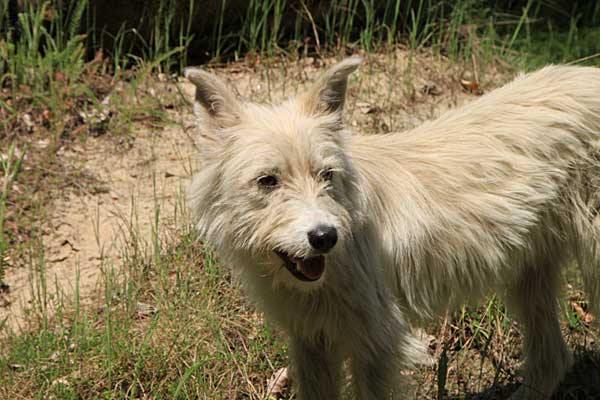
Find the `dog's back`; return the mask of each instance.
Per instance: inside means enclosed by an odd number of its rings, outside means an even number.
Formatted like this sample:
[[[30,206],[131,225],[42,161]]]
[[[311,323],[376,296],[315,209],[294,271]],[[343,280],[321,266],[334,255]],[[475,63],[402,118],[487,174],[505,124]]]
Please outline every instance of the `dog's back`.
[[[365,201],[370,204],[370,211],[384,235],[384,241],[395,260],[391,269],[406,289],[407,299],[415,308],[435,314],[438,307],[446,307],[453,298],[460,304],[464,293],[457,293],[455,288],[461,287],[472,295],[483,294],[492,282],[502,283],[507,277],[502,268],[521,268],[524,260],[513,260],[529,250],[552,251],[547,246],[562,245],[565,237],[578,237],[577,246],[585,238],[590,239],[590,218],[596,213],[600,184],[600,70],[593,68],[554,66],[520,78],[457,110],[453,110],[411,131],[388,135],[354,136],[351,155],[366,187]],[[430,286],[431,292],[410,289]],[[576,231],[573,235],[566,234],[565,230]],[[425,282],[437,283],[435,289]]]

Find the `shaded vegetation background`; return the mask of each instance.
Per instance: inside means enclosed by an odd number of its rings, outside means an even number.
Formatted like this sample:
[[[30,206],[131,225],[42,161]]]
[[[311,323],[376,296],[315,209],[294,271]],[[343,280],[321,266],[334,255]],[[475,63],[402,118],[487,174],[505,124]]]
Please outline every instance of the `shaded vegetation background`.
[[[63,32],[63,40],[76,33],[84,33],[88,57],[101,47],[114,58],[127,58],[134,54],[148,60],[181,47],[178,57],[167,57],[160,66],[170,68],[175,61],[179,67],[188,62],[224,61],[238,58],[250,53],[316,54],[348,47],[351,52],[358,44],[367,51],[400,42],[413,47],[433,46],[453,56],[468,56],[475,37],[486,38],[498,47],[498,53],[510,50],[529,53],[535,64],[570,61],[600,52],[600,2],[589,0],[566,1],[562,0],[345,0],[133,0],[129,1],[107,0],[55,0],[50,2],[13,0],[0,0],[0,38],[15,40],[20,31],[18,14],[47,4],[44,19],[53,37]]]

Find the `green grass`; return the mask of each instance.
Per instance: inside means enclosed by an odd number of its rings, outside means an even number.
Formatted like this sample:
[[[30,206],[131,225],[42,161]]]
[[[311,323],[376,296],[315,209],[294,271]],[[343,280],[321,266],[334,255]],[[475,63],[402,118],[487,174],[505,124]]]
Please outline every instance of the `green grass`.
[[[496,0],[461,0],[450,2],[435,0],[332,0],[317,3],[300,0],[253,0],[246,2],[231,0],[218,0],[208,3],[191,0],[151,0],[141,7],[122,5],[124,20],[120,23],[103,19],[103,7],[85,1],[55,0],[32,5],[29,1],[18,21],[25,37],[31,25],[42,27],[27,42],[31,51],[36,52],[47,38],[44,29],[49,32],[55,47],[67,50],[69,42],[74,49],[83,40],[88,56],[101,48],[110,56],[114,70],[134,65],[139,58],[146,61],[162,59],[155,67],[162,72],[178,71],[190,60],[232,60],[250,54],[271,56],[282,53],[290,55],[321,54],[359,49],[370,51],[407,43],[413,49],[432,46],[453,59],[469,60],[472,54],[480,57],[483,49],[500,57],[517,58],[522,65],[532,67],[549,62],[568,62],[598,54],[600,6],[592,2],[576,1],[571,3],[549,2],[545,0],[518,0],[507,2]],[[10,42],[17,32],[8,12],[8,0],[0,0],[0,37]],[[597,57],[592,57],[587,62],[597,63]],[[488,43],[482,48],[477,45],[481,42]],[[49,22],[48,13],[53,15]]]
[[[3,398],[23,397],[28,398],[136,398],[143,397],[184,399],[193,398],[221,398],[229,385],[230,391],[242,384],[248,398],[260,399],[264,382],[274,368],[284,365],[284,346],[278,335],[263,325],[260,317],[241,298],[236,287],[232,286],[227,273],[197,241],[189,227],[179,226],[177,232],[170,232],[173,242],[155,238],[149,246],[127,238],[128,244],[121,252],[123,266],[104,264],[103,299],[100,308],[83,308],[77,289],[72,298],[65,298],[45,277],[45,258],[40,247],[31,258],[31,269],[36,277],[36,297],[30,311],[31,321],[38,321],[29,331],[2,339],[2,347],[11,350],[0,355],[0,393]],[[160,214],[160,205],[157,199],[155,212]],[[126,226],[125,232],[135,228]]]

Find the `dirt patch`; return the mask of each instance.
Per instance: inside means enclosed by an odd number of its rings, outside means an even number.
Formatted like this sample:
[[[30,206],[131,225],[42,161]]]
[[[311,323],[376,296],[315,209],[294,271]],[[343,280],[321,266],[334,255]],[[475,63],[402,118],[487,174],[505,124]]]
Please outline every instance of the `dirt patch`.
[[[63,198],[55,202],[43,238],[46,282],[49,298],[56,297],[57,291],[66,299],[72,299],[78,281],[80,298],[84,304],[90,304],[102,291],[100,278],[107,268],[118,267],[121,245],[135,232],[140,242],[148,247],[152,242],[156,211],[160,209],[159,226],[172,224],[176,206],[186,180],[189,176],[194,150],[193,141],[183,127],[170,127],[162,130],[141,130],[136,133],[130,150],[124,151],[116,139],[93,138],[68,150],[83,160],[83,167],[95,176],[100,183],[89,188],[81,194],[69,193]],[[0,307],[0,321],[7,318],[8,325],[14,329],[26,329],[28,320],[23,316],[36,309],[35,304],[40,302],[41,290],[39,263],[31,262],[17,268],[8,269],[6,279],[11,291],[4,295],[4,307]]]

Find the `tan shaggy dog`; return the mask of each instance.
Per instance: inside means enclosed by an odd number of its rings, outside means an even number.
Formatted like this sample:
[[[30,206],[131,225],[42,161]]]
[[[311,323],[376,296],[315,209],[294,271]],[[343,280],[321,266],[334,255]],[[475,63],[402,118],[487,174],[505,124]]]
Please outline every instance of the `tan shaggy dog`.
[[[580,266],[593,307],[600,299],[600,69],[554,65],[514,80],[509,84],[411,131],[378,135],[351,134],[341,121],[348,76],[362,60],[350,57],[324,73],[308,91],[279,105],[262,105],[240,102],[220,80],[203,70],[188,69],[185,74],[196,86],[195,110],[200,134],[201,165],[189,190],[189,201],[199,233],[234,270],[265,313],[289,334],[293,372],[300,400],[334,400],[340,398],[343,362],[348,361],[355,396],[360,399],[404,398],[399,370],[423,358],[424,346],[409,333],[413,321],[438,315],[467,301],[477,301],[493,290],[502,296],[525,332],[523,384],[512,397],[520,399],[548,398],[573,363],[560,332],[557,311],[561,268],[574,259]]]

